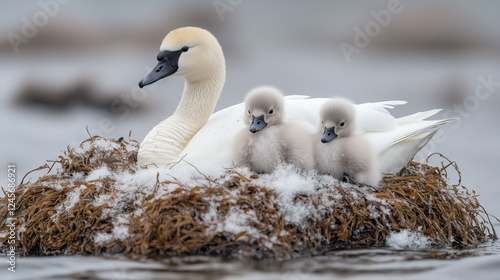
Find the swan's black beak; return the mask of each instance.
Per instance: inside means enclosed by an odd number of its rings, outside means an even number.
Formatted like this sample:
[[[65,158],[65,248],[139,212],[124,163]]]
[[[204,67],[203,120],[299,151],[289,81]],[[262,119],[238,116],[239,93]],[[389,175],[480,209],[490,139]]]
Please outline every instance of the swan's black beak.
[[[258,117],[256,117],[252,115],[252,122],[250,128],[249,127],[250,132],[255,133],[261,130],[267,126],[267,124],[264,119],[264,115],[262,115]]]
[[[183,50],[173,51],[165,51],[160,52],[157,57],[159,62],[152,71],[139,82],[139,87],[142,88],[147,85],[151,84],[159,80],[169,76],[175,73],[178,69],[178,61],[181,54]]]
[[[335,127],[327,128],[325,126],[323,135],[321,139],[322,144],[323,143],[327,143],[331,141],[337,137],[338,136],[335,132]]]

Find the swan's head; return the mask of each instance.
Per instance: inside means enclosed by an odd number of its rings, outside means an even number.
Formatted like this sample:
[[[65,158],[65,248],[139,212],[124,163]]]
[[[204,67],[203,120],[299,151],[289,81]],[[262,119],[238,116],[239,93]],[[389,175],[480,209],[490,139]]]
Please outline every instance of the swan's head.
[[[209,31],[195,27],[182,27],[174,30],[168,33],[161,44],[160,51],[157,56],[158,63],[155,67],[145,78],[138,83],[141,88],[171,75],[178,75],[182,76],[188,81],[194,82],[207,79],[214,76],[214,74],[220,74],[225,75],[225,62],[222,49],[216,38]]]
[[[355,114],[354,105],[349,101],[344,99],[336,98],[325,102],[320,111],[320,116],[322,124],[323,134],[320,142],[327,143],[338,137],[346,137],[351,136],[354,130],[355,126],[354,122],[355,120]]]
[[[245,98],[245,106],[244,121],[249,127],[250,132],[255,133],[263,129],[267,126],[279,124],[283,122],[284,106],[283,96],[280,91],[272,87],[259,87],[250,91]]]

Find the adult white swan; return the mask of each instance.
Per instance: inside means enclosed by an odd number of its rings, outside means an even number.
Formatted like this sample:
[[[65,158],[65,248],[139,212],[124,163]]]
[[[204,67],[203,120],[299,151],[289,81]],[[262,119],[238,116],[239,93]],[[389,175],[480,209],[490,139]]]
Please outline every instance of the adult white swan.
[[[172,75],[184,76],[185,84],[181,99],[175,112],[169,117],[154,127],[147,135],[139,147],[138,164],[145,166],[150,165],[169,166],[181,160],[196,165],[203,165],[208,162],[225,167],[232,167],[232,146],[238,133],[244,125],[242,119],[244,108],[243,103],[222,110],[212,115],[225,81],[225,61],[222,49],[217,40],[211,33],[203,29],[194,27],[184,27],[172,31],[163,39],[157,59],[159,64],[139,83],[140,88]],[[371,142],[379,147],[382,170],[386,172],[397,172],[429,141],[439,126],[447,120],[424,121],[424,119],[435,114],[438,110],[418,113],[396,120],[385,108],[407,103],[402,101],[356,104],[356,114],[360,129],[358,133],[367,133]],[[307,122],[315,126],[320,123],[319,114],[320,108],[327,99],[323,98],[309,98],[302,96],[285,96],[286,117],[290,120]]]

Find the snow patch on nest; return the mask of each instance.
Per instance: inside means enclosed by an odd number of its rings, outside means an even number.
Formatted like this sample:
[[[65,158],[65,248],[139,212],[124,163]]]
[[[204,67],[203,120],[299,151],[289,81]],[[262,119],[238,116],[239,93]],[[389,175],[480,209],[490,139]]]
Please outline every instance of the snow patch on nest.
[[[432,244],[428,237],[421,233],[412,231],[410,230],[404,229],[399,232],[392,232],[387,238],[386,242],[389,247],[396,249],[422,249],[429,248]]]

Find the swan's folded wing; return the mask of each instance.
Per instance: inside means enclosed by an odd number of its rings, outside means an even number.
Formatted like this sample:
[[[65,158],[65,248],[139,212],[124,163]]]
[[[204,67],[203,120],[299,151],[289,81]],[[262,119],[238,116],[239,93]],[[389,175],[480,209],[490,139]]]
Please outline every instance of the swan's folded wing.
[[[231,168],[232,160],[233,145],[237,135],[245,126],[243,122],[244,104],[242,103],[226,108],[213,114],[208,121],[193,137],[179,156],[186,161],[197,165],[201,163],[212,162],[212,164]]]
[[[385,101],[383,102],[370,103],[366,103],[360,104],[355,106],[356,110],[356,115],[357,127],[356,134],[364,134],[370,132],[378,132],[391,131],[397,128],[396,119],[391,115],[387,109],[392,109],[394,106],[406,104],[406,101]]]
[[[305,99],[294,99],[285,101],[285,109],[286,119],[291,122],[304,122],[309,124],[315,127],[320,124],[320,120],[319,113],[321,108],[325,102],[330,99],[324,98],[309,98]]]

